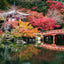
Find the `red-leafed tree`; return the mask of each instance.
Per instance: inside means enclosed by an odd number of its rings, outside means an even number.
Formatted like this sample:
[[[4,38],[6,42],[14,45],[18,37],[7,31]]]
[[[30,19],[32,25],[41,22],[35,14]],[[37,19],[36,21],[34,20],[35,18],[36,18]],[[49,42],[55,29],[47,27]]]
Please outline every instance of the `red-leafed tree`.
[[[55,1],[47,1],[47,3],[49,7],[49,9],[58,9],[59,10],[63,8],[63,4],[61,2]]]
[[[33,26],[39,28],[37,29],[46,30],[50,30],[55,28],[56,27],[60,27],[60,25],[56,25],[57,22],[54,20],[50,18],[44,18],[46,17],[42,18],[37,18],[33,17],[30,22]]]

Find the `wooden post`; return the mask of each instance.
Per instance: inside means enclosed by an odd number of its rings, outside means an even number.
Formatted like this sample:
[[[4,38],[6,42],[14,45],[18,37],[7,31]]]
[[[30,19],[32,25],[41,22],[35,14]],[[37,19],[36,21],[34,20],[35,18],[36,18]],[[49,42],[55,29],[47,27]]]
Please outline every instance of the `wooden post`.
[[[57,45],[55,43],[55,34],[53,34],[53,45]]]
[[[43,35],[43,43],[46,43],[44,41],[45,35]]]

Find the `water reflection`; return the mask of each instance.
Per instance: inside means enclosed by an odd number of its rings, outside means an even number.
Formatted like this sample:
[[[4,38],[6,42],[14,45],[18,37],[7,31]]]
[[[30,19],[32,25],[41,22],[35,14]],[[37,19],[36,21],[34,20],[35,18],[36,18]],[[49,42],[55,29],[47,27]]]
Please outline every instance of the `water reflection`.
[[[22,61],[20,61],[20,58],[17,58],[15,59],[12,57],[12,53],[10,48],[7,48],[7,47],[6,48],[0,48],[0,64],[42,64],[42,63],[44,64],[47,63],[50,60],[54,59],[54,57],[56,53],[56,51],[50,51],[50,50],[46,50],[46,49],[38,49],[38,50],[41,50],[38,54],[38,55],[33,55],[28,61],[24,56],[25,60]],[[21,59],[23,59],[23,57],[21,57]],[[24,54],[27,55],[27,54]],[[35,50],[33,49],[33,50]],[[48,55],[48,54],[50,54]],[[35,51],[34,52],[35,52]],[[15,54],[16,55],[16,54]],[[19,54],[18,55],[19,55]],[[29,58],[29,57],[28,57]]]

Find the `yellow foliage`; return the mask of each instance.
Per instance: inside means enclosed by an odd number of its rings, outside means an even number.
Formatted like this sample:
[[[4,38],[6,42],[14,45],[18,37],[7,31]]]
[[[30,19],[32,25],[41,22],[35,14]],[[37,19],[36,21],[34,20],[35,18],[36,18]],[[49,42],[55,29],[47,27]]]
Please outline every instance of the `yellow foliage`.
[[[29,29],[32,29],[34,27],[30,25],[32,24],[29,24],[29,22],[25,22],[19,21],[19,25],[20,29],[22,27]]]
[[[19,25],[15,30],[14,28],[14,32],[13,30],[15,36],[18,35],[16,36],[22,35],[20,36],[31,37],[32,38],[36,36],[36,35],[34,34],[39,32],[37,28],[33,28],[33,26],[30,26],[32,25],[28,23],[30,22],[25,22],[19,21]]]

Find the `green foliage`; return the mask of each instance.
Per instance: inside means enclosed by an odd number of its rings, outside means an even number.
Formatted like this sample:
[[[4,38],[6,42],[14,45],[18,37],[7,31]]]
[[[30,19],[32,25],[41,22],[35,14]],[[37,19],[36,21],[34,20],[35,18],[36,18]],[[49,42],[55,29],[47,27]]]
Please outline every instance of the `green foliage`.
[[[47,3],[45,1],[41,1],[39,2],[22,2],[20,6],[24,8],[30,9],[35,6],[37,8],[36,11],[45,13],[46,14],[48,10],[47,7],[48,9]]]
[[[7,0],[0,0],[0,9],[4,10],[9,9],[8,7],[8,3]]]
[[[17,0],[0,0],[0,9],[4,10],[8,10],[9,8],[9,4],[14,2],[15,1]]]
[[[4,46],[5,47],[0,47],[0,64],[6,63],[4,62],[6,61],[10,61],[11,59],[11,54],[12,52],[9,46],[5,45],[5,46],[0,44],[0,46]]]
[[[35,6],[35,3],[27,2],[21,2],[21,5],[20,6],[28,9],[33,8],[31,7]]]
[[[41,3],[37,5],[37,10],[38,12],[42,12],[46,14],[48,10],[47,9],[47,3],[43,1]]]
[[[8,0],[6,1],[10,4],[12,4],[18,0]]]
[[[4,9],[2,10],[6,9],[10,9],[8,8],[9,4],[13,4],[14,2],[15,1],[15,4],[21,6],[19,7],[23,7],[29,9],[30,9],[34,6],[38,7],[37,8],[37,11],[40,12],[48,13],[47,12],[47,3],[43,1],[42,2],[40,1],[36,2],[32,2],[32,0],[28,1],[30,2],[25,1],[24,3],[24,1],[22,2],[21,0],[0,0],[0,9]]]

